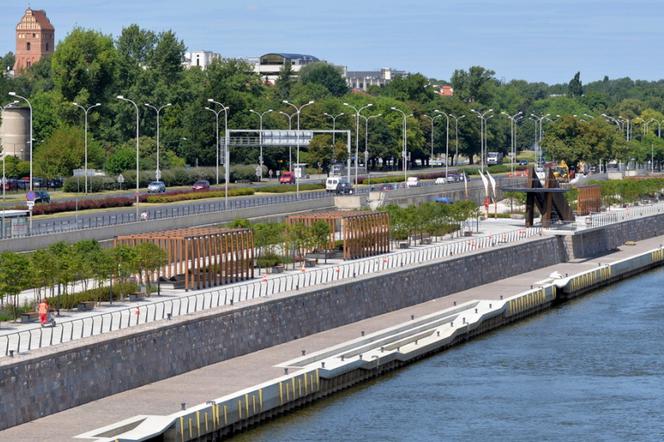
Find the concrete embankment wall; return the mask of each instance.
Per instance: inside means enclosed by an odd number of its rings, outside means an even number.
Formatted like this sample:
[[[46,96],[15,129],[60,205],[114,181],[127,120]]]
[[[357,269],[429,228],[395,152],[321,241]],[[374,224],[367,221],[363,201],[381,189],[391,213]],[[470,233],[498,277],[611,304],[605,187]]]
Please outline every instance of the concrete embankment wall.
[[[13,360],[5,358],[0,363],[0,428],[6,428],[94,400],[198,368],[325,330],[412,305],[562,261],[565,255],[558,238],[545,238],[512,246],[507,246],[446,261],[393,271],[377,277],[369,277],[278,297],[252,301],[243,306],[228,307],[176,319],[169,323],[153,323],[36,351]],[[470,269],[484,269],[480,273]]]

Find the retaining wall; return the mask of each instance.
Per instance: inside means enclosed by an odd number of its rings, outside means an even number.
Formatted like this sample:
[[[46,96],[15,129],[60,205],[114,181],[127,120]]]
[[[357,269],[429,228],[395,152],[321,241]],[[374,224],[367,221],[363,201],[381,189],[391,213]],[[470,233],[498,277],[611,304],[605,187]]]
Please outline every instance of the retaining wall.
[[[169,323],[153,323],[36,351],[13,360],[5,357],[0,363],[0,430],[116,393],[311,334],[419,303],[476,286],[560,262],[564,259],[564,251],[557,238],[546,238],[474,254],[442,262],[389,272],[379,277],[365,277],[319,289],[298,292],[273,298],[265,298],[239,306],[223,308],[176,319]],[[470,274],[468,269],[484,269]]]

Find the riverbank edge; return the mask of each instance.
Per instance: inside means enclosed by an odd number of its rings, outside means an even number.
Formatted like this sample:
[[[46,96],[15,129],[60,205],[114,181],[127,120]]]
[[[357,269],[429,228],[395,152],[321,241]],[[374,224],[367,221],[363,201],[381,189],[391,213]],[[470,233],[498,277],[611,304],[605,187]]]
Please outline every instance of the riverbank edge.
[[[469,341],[474,338],[538,314],[556,306],[604,287],[664,265],[664,248],[660,247],[614,262],[600,265],[596,268],[561,278],[552,278],[534,283],[532,289],[507,298],[474,318],[463,319],[463,324],[447,335],[410,351],[406,350],[394,352],[375,360],[349,360],[345,367],[326,368],[307,366],[302,370],[182,411],[169,416],[139,416],[85,434],[101,442],[122,441],[135,441],[162,436],[160,440],[181,442],[201,440],[215,440],[240,433],[268,421],[352,387]]]

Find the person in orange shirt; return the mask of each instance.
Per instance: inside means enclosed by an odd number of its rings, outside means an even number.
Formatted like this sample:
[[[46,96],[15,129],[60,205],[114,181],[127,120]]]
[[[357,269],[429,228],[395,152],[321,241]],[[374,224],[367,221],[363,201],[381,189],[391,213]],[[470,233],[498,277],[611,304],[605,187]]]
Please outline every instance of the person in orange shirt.
[[[47,323],[49,307],[47,302],[45,298],[43,299],[42,299],[38,306],[38,310],[40,323],[43,326]]]

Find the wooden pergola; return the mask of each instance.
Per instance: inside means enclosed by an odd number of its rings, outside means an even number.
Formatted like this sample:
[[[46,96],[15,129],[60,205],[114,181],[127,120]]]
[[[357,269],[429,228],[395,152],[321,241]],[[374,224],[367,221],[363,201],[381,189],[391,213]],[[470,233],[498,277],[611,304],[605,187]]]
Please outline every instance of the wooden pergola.
[[[184,278],[184,290],[206,288],[254,278],[254,245],[252,232],[248,229],[233,229],[213,227],[202,228],[189,228],[116,237],[114,244],[135,245],[146,242],[155,244],[165,251],[166,260],[157,275],[169,279]]]
[[[343,259],[356,259],[390,252],[390,242],[389,215],[385,212],[359,211],[331,211],[326,212],[311,213],[292,215],[288,217],[288,224],[301,223],[309,227],[317,221],[325,221],[330,227],[330,233],[328,247],[331,251],[334,247],[337,239],[343,240]]]

